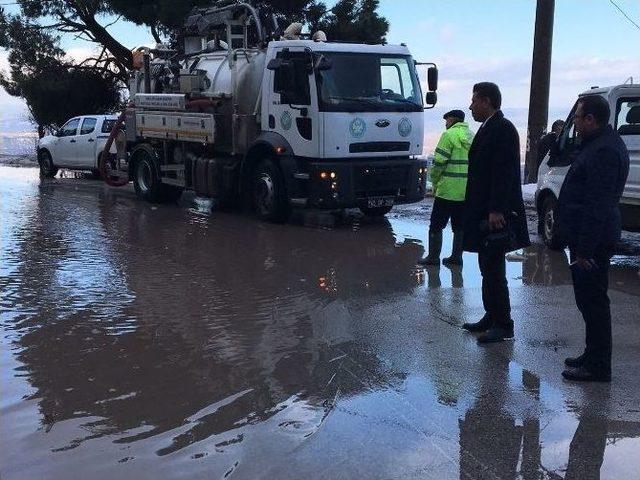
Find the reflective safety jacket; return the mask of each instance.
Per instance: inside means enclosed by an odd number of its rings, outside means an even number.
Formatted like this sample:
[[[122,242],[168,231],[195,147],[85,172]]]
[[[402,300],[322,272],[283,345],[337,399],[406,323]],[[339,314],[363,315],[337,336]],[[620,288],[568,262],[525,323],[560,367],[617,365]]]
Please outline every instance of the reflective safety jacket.
[[[468,154],[473,138],[473,134],[469,129],[468,124],[464,122],[458,122],[445,131],[442,135],[435,151],[434,161],[430,173],[430,178],[433,185],[433,192],[436,197],[452,201],[465,201],[468,167]]]

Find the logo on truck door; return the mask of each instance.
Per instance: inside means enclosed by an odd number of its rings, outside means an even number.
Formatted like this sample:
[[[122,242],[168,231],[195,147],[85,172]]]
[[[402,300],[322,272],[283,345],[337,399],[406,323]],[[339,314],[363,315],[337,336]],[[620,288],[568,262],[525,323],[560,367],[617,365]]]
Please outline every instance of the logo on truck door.
[[[398,128],[399,134],[403,137],[407,137],[411,134],[412,130],[412,125],[411,121],[407,118],[403,118],[399,123]]]
[[[349,128],[351,135],[355,138],[361,138],[365,135],[367,127],[365,121],[358,117],[351,121]]]
[[[390,125],[390,121],[386,119],[380,119],[375,122],[375,125],[380,128],[385,128],[389,126]]]

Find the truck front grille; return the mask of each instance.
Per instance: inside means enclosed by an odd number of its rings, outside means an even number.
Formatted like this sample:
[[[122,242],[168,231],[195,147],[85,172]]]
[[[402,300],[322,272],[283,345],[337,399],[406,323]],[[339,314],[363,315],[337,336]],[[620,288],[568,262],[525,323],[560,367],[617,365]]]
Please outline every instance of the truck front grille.
[[[406,187],[408,179],[409,167],[405,166],[369,166],[356,168],[354,181],[356,194],[359,197],[364,195],[396,193],[398,189]]]
[[[365,142],[363,143],[353,143],[349,145],[349,153],[372,153],[395,152],[406,152],[410,150],[410,142]]]

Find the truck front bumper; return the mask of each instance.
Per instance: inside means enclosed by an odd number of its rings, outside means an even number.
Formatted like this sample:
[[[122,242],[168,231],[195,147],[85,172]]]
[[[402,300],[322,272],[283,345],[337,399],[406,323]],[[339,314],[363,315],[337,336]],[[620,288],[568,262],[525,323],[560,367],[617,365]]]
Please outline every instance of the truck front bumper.
[[[419,202],[424,198],[426,193],[427,161],[415,158],[406,157],[396,158],[379,158],[342,159],[338,161],[311,161],[299,158],[295,160],[295,171],[286,174],[289,196],[294,205],[326,209],[353,208],[371,208]]]

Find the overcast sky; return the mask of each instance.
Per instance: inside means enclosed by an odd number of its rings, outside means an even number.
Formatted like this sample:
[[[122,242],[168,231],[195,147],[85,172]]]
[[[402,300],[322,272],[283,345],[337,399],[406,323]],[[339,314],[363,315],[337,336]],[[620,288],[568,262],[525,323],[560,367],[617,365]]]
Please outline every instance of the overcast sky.
[[[472,85],[476,82],[485,80],[497,82],[503,90],[505,107],[527,108],[528,100],[536,1],[531,0],[380,0],[380,13],[390,21],[391,27],[388,37],[389,43],[406,43],[417,60],[436,62],[440,69],[439,105],[467,109]],[[552,109],[569,109],[577,94],[593,85],[603,86],[621,83],[631,76],[640,83],[640,30],[625,18],[609,0],[556,0],[556,6],[550,104]],[[132,48],[152,41],[148,32],[143,28],[121,22],[108,29],[123,43]],[[82,58],[91,52],[91,44],[67,36],[62,44],[73,57]],[[640,0],[616,0],[617,4],[636,22],[640,25]],[[13,99],[0,89],[0,106],[20,104],[19,100]],[[7,69],[6,52],[0,51],[0,69]]]

